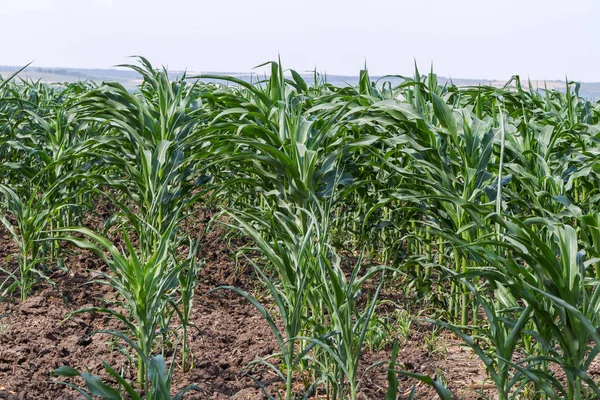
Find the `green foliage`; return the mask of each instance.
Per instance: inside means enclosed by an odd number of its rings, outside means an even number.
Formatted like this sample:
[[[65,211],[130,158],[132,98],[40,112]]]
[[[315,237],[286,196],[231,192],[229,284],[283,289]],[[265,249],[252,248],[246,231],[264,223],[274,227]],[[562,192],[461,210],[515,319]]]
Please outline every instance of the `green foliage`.
[[[178,400],[182,399],[185,393],[191,390],[201,389],[195,385],[191,385],[184,388],[174,396],[171,395],[171,387],[173,370],[172,363],[171,368],[167,369],[165,360],[161,355],[157,355],[146,361],[148,368],[148,375],[147,379],[151,384],[148,389],[148,393],[139,393],[116,371],[111,366],[104,362],[102,364],[105,370],[111,377],[117,381],[118,385],[117,389],[113,388],[96,376],[89,373],[81,373],[70,367],[60,367],[52,372],[53,375],[69,378],[76,377],[80,377],[84,380],[87,390],[87,392],[82,388],[74,384],[64,382],[60,382],[78,391],[86,399],[99,398],[105,400],[122,400],[126,399],[137,400],[145,399],[148,400]]]
[[[455,334],[481,359],[500,399],[534,396],[576,399],[600,393],[587,371],[599,352],[600,266],[600,157],[600,105],[579,97],[577,84],[566,81],[566,93],[526,87],[516,75],[503,87],[458,87],[415,69],[414,77],[389,77],[373,83],[365,66],[356,86],[334,87],[315,72],[312,83],[293,70],[285,71],[280,61],[264,63],[270,74],[254,83],[211,74],[170,80],[167,70],[155,70],[147,60],[139,57],[139,65],[127,65],[144,79],[135,93],[116,83],[47,85],[37,82],[0,81],[0,220],[18,249],[1,269],[9,277],[0,286],[3,298],[18,290],[22,300],[62,262],[65,241],[97,254],[109,268],[99,279],[120,294],[116,306],[78,311],[105,312],[123,323],[125,332],[110,332],[137,354],[139,388],[135,389],[106,364],[105,369],[120,385],[116,390],[92,376],[63,367],[58,375],[84,378],[89,396],[169,398],[173,364],[168,373],[158,345],[182,340],[181,367],[194,368],[187,337],[197,278],[202,273],[198,233],[184,229],[199,203],[225,211],[221,216],[248,241],[246,256],[275,305],[271,309],[245,290],[222,286],[243,296],[262,314],[279,343],[279,353],[255,362],[271,368],[285,383],[287,400],[324,390],[330,398],[357,398],[363,371],[358,363],[365,346],[386,346],[392,342],[381,337],[389,332],[406,339],[411,331],[411,314],[379,315],[377,304],[383,290],[411,297],[428,321]],[[439,378],[397,369],[397,341],[388,373],[388,400],[398,396],[398,373],[432,386],[443,399],[451,396]],[[98,196],[106,197],[118,211],[96,229],[82,227]],[[298,376],[311,378],[303,393],[294,393]],[[439,336],[429,336],[432,351]],[[565,379],[557,378],[555,369],[561,369]]]

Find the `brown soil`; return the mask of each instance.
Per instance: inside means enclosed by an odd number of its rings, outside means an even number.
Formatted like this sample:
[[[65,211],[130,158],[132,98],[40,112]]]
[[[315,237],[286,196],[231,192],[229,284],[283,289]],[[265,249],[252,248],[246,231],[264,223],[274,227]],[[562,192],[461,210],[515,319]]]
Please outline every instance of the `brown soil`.
[[[84,313],[65,320],[69,313],[82,307],[103,305],[105,300],[114,299],[114,295],[108,287],[88,283],[94,270],[102,269],[102,263],[91,255],[79,252],[67,260],[68,272],[59,272],[52,276],[64,298],[53,287],[39,287],[23,304],[16,301],[0,303],[0,399],[31,399],[40,400],[80,398],[77,392],[56,382],[61,380],[49,375],[53,369],[66,365],[105,377],[101,363],[105,361],[118,371],[123,366],[127,378],[133,380],[133,369],[127,356],[119,352],[117,342],[106,334],[86,335],[97,329],[119,329],[119,324],[102,314]],[[257,384],[245,374],[251,361],[277,352],[277,344],[267,324],[256,310],[243,299],[231,292],[223,290],[206,293],[219,285],[234,285],[259,295],[262,291],[251,269],[243,266],[236,270],[234,254],[223,238],[223,233],[215,229],[203,239],[202,255],[207,261],[200,274],[192,321],[203,333],[191,333],[191,344],[195,359],[194,368],[184,372],[177,366],[173,379],[175,391],[189,384],[196,384],[202,389],[187,393],[185,399],[217,399],[256,400],[264,398]],[[482,387],[485,376],[481,364],[451,336],[439,336],[434,349],[427,346],[424,339],[430,327],[416,325],[410,336],[402,345],[397,362],[409,371],[437,375],[444,381],[458,398],[473,399],[480,398],[475,392]],[[383,399],[387,388],[386,366],[370,369],[363,379],[360,399]],[[283,384],[271,371],[261,368],[253,371],[253,376],[265,385],[271,395],[275,395],[282,390]],[[362,359],[364,368],[376,362],[389,360],[391,351],[389,347],[379,352],[365,352]],[[7,255],[16,250],[4,230],[0,230],[0,259],[3,265]],[[417,395],[418,399],[431,399],[435,396],[430,388],[418,385]],[[407,395],[415,381],[405,378],[400,378],[400,392]],[[71,383],[83,385],[83,381],[75,379]]]

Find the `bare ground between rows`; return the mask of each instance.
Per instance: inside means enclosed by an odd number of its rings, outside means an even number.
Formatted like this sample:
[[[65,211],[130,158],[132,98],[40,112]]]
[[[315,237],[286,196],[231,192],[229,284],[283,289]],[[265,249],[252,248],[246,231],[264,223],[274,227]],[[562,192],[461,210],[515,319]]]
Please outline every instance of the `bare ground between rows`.
[[[127,379],[134,379],[134,372],[126,356],[118,350],[118,343],[106,334],[87,335],[96,329],[120,329],[116,322],[101,314],[85,313],[65,320],[69,313],[82,307],[104,305],[104,299],[114,299],[114,294],[109,288],[96,284],[88,284],[93,271],[103,266],[90,254],[80,252],[67,260],[68,271],[55,274],[53,278],[69,306],[55,289],[47,287],[36,288],[36,292],[24,302],[4,302],[0,304],[0,399],[76,399],[81,397],[77,392],[56,382],[49,372],[63,364],[105,377],[101,363],[105,361],[116,369],[124,368]],[[235,257],[218,229],[205,236],[202,245],[202,256],[207,260],[199,278],[198,294],[192,314],[192,322],[201,329],[202,334],[194,333],[191,338],[191,345],[195,358],[194,369],[185,372],[176,367],[173,382],[176,390],[191,384],[197,385],[202,389],[185,395],[186,399],[219,399],[256,400],[264,398],[257,384],[245,374],[249,361],[277,352],[277,344],[267,324],[256,310],[240,297],[228,291],[207,292],[220,285],[234,285],[253,292],[260,292],[260,286],[249,268],[236,269]],[[458,398],[475,399],[485,377],[481,364],[455,340],[449,336],[442,336],[438,339],[442,351],[432,355],[425,345],[423,327],[413,331],[401,348],[397,361],[410,371],[441,376]],[[384,399],[387,388],[386,367],[373,368],[365,375],[361,384],[361,399]],[[273,395],[282,391],[283,385],[274,374],[264,370],[254,371],[254,376],[262,382]],[[391,348],[378,352],[365,352],[362,358],[363,369],[375,362],[389,360]],[[16,250],[5,231],[0,231],[0,260],[4,261],[7,255]],[[416,398],[423,399],[436,398],[430,388],[419,385]],[[401,393],[408,393],[414,382],[407,379],[400,379]],[[72,381],[82,386],[82,381]]]

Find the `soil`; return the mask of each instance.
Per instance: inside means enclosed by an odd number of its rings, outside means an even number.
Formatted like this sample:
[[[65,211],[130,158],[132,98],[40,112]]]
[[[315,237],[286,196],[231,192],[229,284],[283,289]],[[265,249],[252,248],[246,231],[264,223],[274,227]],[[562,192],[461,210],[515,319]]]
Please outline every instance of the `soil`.
[[[95,271],[103,268],[102,262],[90,254],[78,250],[66,260],[67,269],[51,276],[57,288],[42,285],[24,302],[13,300],[0,302],[0,399],[26,399],[45,400],[82,398],[78,393],[50,374],[53,369],[66,365],[107,378],[102,366],[103,361],[119,371],[123,369],[127,378],[134,380],[130,358],[119,350],[120,344],[107,334],[87,335],[97,329],[120,329],[114,319],[98,313],[83,313],[67,318],[73,311],[83,307],[100,306],[116,297],[109,287],[89,283]],[[190,339],[194,358],[194,368],[185,372],[177,365],[173,379],[175,391],[192,384],[201,388],[185,395],[184,399],[216,399],[257,400],[265,398],[256,382],[248,376],[248,362],[277,352],[277,344],[267,324],[257,311],[241,297],[228,290],[209,291],[221,285],[234,285],[257,295],[269,306],[269,301],[250,267],[235,264],[235,249],[238,244],[226,241],[223,232],[215,228],[203,238],[202,255],[206,262],[200,274],[191,320],[202,332],[192,331]],[[431,328],[425,325],[414,325],[411,333],[401,346],[397,362],[407,371],[435,375],[447,383],[456,398],[473,399],[481,398],[475,391],[483,387],[485,373],[480,362],[455,339],[448,335],[440,334],[433,345],[427,345],[425,339]],[[387,370],[384,366],[370,369],[362,379],[360,399],[384,399],[387,388]],[[252,369],[252,375],[272,395],[280,393],[284,386],[275,374],[264,368]],[[391,354],[391,345],[378,352],[365,351],[362,357],[363,369],[378,361],[389,361]],[[0,229],[0,259],[3,265],[7,255],[17,251],[6,231]],[[400,378],[400,398],[405,398],[415,383],[411,378]],[[437,398],[431,388],[417,384],[416,399]],[[70,378],[71,383],[83,385],[81,378]],[[95,226],[102,216],[100,212],[97,220],[87,221]]]

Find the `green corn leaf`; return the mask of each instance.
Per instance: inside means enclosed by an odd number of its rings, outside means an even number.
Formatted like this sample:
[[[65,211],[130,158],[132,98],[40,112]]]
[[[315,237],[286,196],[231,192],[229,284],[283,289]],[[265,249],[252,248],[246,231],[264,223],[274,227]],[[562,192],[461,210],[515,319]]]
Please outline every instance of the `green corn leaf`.
[[[457,125],[456,120],[451,109],[444,100],[440,98],[437,94],[431,93],[433,109],[435,115],[439,121],[442,126],[448,130],[452,137],[456,138],[458,135],[458,129]]]
[[[84,380],[88,389],[93,396],[97,396],[104,400],[123,400],[123,397],[114,389],[105,384],[100,378],[96,376],[89,373],[82,373],[81,376]]]

